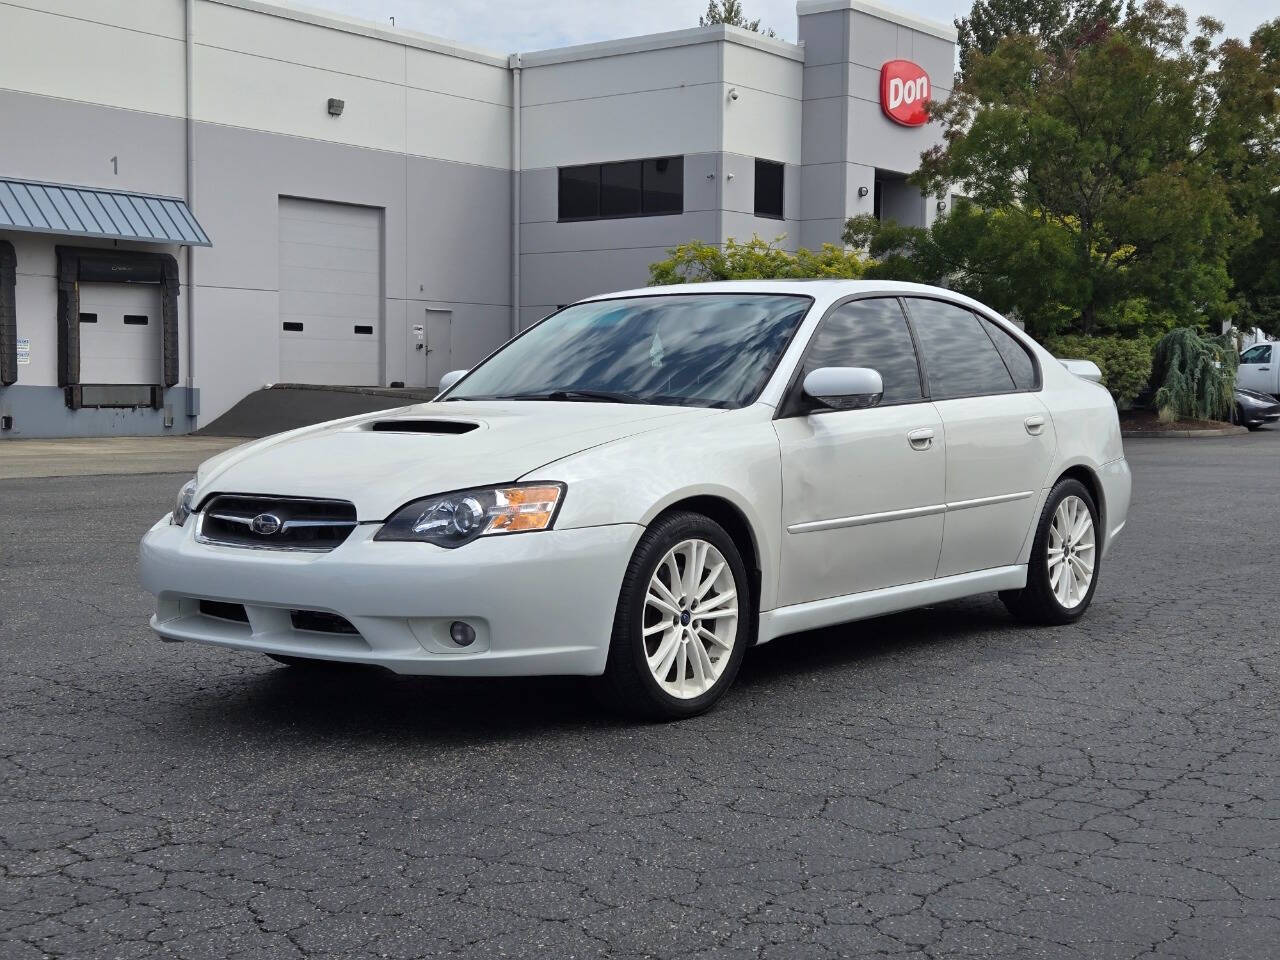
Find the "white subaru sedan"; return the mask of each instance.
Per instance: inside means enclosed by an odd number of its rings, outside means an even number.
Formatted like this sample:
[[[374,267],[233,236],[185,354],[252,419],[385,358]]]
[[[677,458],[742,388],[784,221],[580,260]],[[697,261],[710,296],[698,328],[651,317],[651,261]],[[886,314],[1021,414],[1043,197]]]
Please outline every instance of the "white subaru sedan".
[[[973,300],[930,286],[867,281],[717,282],[623,292],[578,302],[540,321],[465,373],[450,375],[436,401],[307,427],[240,446],[206,462],[142,542],[141,577],[159,603],[151,624],[160,637],[262,652],[290,666],[335,662],[378,665],[400,673],[467,676],[571,674],[595,677],[604,694],[628,712],[655,718],[684,718],[709,708],[732,684],[748,648],[783,635],[986,592],[997,592],[1014,618],[1033,624],[1069,624],[1084,614],[1097,587],[1104,556],[1125,524],[1131,485],[1114,404],[1104,387],[1075,375],[1001,316]]]

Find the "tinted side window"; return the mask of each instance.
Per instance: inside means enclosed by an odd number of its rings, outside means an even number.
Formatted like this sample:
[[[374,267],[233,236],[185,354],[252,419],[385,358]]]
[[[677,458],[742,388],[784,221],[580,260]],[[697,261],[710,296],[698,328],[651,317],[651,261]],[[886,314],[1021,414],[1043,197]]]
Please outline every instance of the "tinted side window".
[[[924,355],[932,400],[1014,391],[1014,383],[992,341],[985,333],[977,316],[962,307],[940,301],[907,297],[907,303]]]
[[[984,318],[979,318],[993,341],[1018,389],[1033,389],[1036,385],[1036,372],[1034,363],[1030,355],[1014,337],[998,325]]]
[[[921,401],[923,395],[913,341],[897,299],[878,298],[850,302],[838,308],[824,320],[811,342],[802,373],[806,375],[813,369],[832,366],[858,366],[876,369],[882,377],[885,389],[881,404]]]
[[[1271,347],[1266,345],[1258,345],[1245,351],[1241,358],[1240,362],[1248,364],[1270,363]]]

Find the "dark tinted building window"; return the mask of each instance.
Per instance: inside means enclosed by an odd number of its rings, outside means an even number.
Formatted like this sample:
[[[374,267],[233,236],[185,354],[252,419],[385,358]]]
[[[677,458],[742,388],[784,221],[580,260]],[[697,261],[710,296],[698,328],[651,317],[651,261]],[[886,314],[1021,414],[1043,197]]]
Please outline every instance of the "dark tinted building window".
[[[804,364],[803,375],[821,367],[836,366],[868,367],[878,371],[885,383],[881,405],[920,401],[923,395],[914,345],[904,316],[897,300],[892,298],[877,298],[851,302],[839,308],[826,319],[814,337]]]
[[[998,325],[984,318],[980,318],[985,329],[990,336],[1002,358],[1018,389],[1032,389],[1036,387],[1037,381],[1035,365],[1029,353],[1013,336]]]
[[[600,214],[601,218],[632,216],[640,214],[642,210],[641,195],[642,167],[640,163],[629,162],[604,164],[600,168]]]
[[[964,308],[940,301],[907,297],[907,303],[922,349],[928,374],[931,399],[937,400],[958,397],[1009,392],[1014,391],[1014,383],[999,353],[976,315]]]
[[[681,213],[683,209],[683,157],[667,157],[646,160],[642,161],[643,205],[643,212],[647,214],[660,214]]]
[[[600,213],[600,165],[581,166],[561,168],[559,172],[559,219],[577,219],[598,217]]]
[[[783,215],[783,198],[784,164],[760,159],[755,160],[755,196],[754,211],[756,216],[782,219]]]
[[[558,218],[562,220],[613,218],[680,213],[683,209],[683,157],[667,157],[559,168]]]

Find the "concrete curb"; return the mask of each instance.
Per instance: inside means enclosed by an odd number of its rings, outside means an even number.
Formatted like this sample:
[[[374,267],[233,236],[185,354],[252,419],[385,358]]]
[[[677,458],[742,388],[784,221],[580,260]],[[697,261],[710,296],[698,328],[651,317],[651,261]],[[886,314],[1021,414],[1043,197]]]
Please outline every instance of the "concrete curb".
[[[1248,430],[1245,426],[1233,425],[1224,427],[1200,430],[1136,431],[1122,431],[1122,439],[1184,439],[1215,438],[1244,435],[1248,434]]]

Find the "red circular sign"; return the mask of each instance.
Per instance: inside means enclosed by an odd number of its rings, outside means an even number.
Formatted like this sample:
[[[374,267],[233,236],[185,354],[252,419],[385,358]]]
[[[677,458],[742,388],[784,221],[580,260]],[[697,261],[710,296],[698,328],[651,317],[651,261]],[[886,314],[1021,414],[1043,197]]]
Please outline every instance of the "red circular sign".
[[[884,63],[881,70],[880,91],[880,100],[883,112],[892,121],[905,126],[919,126],[925,124],[928,118],[925,108],[931,97],[931,83],[924,69],[912,61],[898,59]]]

